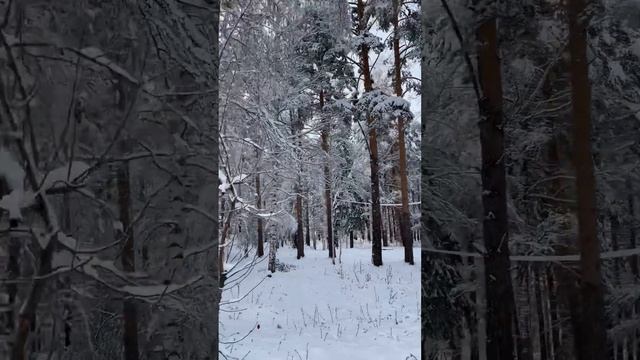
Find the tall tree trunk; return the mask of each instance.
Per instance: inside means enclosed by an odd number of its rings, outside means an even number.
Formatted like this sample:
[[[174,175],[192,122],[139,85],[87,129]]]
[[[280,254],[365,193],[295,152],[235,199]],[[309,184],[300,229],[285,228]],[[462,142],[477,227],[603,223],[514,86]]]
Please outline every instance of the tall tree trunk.
[[[534,279],[535,279],[533,283],[534,288],[536,309],[537,319],[537,326],[539,342],[539,346],[540,360],[549,360],[548,346],[547,344],[548,336],[545,330],[546,330],[545,321],[546,317],[544,309],[545,309],[543,301],[542,291],[541,289],[544,283],[539,273],[539,269],[537,267],[533,269]]]
[[[578,242],[580,250],[580,268],[581,322],[578,327],[581,333],[576,335],[576,349],[579,360],[588,360],[605,359],[607,352],[606,342],[607,338],[604,311],[604,302],[601,278],[600,249],[597,234],[597,221],[595,197],[595,182],[590,138],[591,134],[591,90],[588,71],[586,27],[588,22],[585,12],[585,0],[569,0],[567,4],[569,23],[569,47],[571,58],[571,65],[570,69],[573,134],[574,147],[573,152],[576,177],[578,232]]]
[[[627,187],[629,191],[629,194],[627,198],[628,212],[630,220],[627,226],[629,227],[629,248],[633,250],[636,246],[636,235],[635,222],[636,220],[635,215],[634,188],[632,182],[628,180]],[[632,273],[636,279],[640,274],[640,268],[638,262],[638,255],[634,255],[629,257],[629,264]]]
[[[388,228],[389,232],[389,236],[390,242],[395,242],[395,237],[394,239],[395,234],[394,229],[395,231],[395,224],[391,216],[392,212],[393,212],[393,208],[386,210],[386,217],[389,224]]]
[[[268,265],[268,269],[271,273],[275,273],[276,269],[276,259],[277,243],[276,230],[276,226],[272,221],[268,228],[269,236],[269,244]],[[276,196],[275,191],[272,195],[272,203],[274,207],[276,203]]]
[[[72,323],[71,325],[72,313],[71,308],[68,304],[64,304],[63,317],[64,347],[66,351],[71,345],[72,333]],[[62,230],[67,234],[71,234],[72,230],[71,218],[71,202],[69,193],[65,193],[63,196],[63,226]],[[69,277],[65,275],[58,280],[58,289],[63,289],[68,290],[68,285],[70,281]],[[67,179],[68,182],[71,179]]]
[[[616,214],[611,213],[609,216],[610,224],[610,232],[611,246],[613,251],[617,251],[620,249],[619,242],[620,223]],[[620,263],[619,259],[615,258],[611,260],[613,264],[614,286],[622,285],[621,282],[621,271]],[[604,225],[603,228],[607,228]]]
[[[264,256],[264,244],[263,221],[262,216],[258,216],[257,223],[257,256],[260,257]],[[262,199],[260,177],[260,173],[257,173],[256,176],[255,187],[256,185],[256,206],[258,210],[262,210]]]
[[[296,197],[296,203],[297,227],[296,237],[297,251],[297,259],[304,257],[304,228],[303,223],[302,200],[302,196],[300,192],[300,188],[298,186],[298,193]]]
[[[228,212],[223,225],[219,241],[220,246],[219,247],[217,263],[218,268],[219,284],[220,288],[224,287],[226,279],[226,274],[224,266],[225,260],[225,255],[226,241],[231,231],[232,220],[233,214],[232,209],[235,209],[237,201],[235,197],[230,204]],[[222,205],[220,207],[223,214],[225,210],[225,202],[224,198],[221,198]]]
[[[513,316],[515,312],[514,297],[510,268],[506,192],[505,162],[502,99],[501,66],[499,60],[495,9],[496,5],[495,1],[491,1],[485,5],[494,11],[490,16],[483,18],[476,31],[478,46],[478,67],[481,96],[479,100],[480,120],[480,135],[482,158],[482,199],[484,211],[483,234],[486,251],[485,260],[485,276],[487,300],[487,359],[496,360],[512,360],[514,355]]]
[[[371,194],[372,222],[372,262],[374,266],[382,266],[382,223],[380,201],[379,163],[378,156],[377,130],[376,130],[373,117],[367,115],[367,120],[369,127],[368,139],[370,160]],[[369,92],[373,90],[373,83],[369,63],[369,47],[364,41],[360,47],[360,65],[364,80],[364,91]],[[365,4],[363,0],[357,0],[358,34],[364,34],[367,30],[368,17],[365,14]]]
[[[5,271],[6,276],[9,281],[6,285],[6,296],[9,303],[3,303],[3,309],[0,309],[0,325],[4,325],[0,330],[0,335],[9,337],[15,328],[15,321],[16,299],[18,291],[18,287],[16,283],[12,281],[20,277],[20,260],[21,244],[20,240],[9,233],[8,237],[0,236],[0,249],[4,250],[5,243],[8,249],[8,259]],[[11,191],[3,178],[0,178],[0,198]],[[11,229],[18,225],[16,221],[9,219],[9,228]],[[13,348],[12,339],[8,339],[8,349]],[[4,355],[2,352],[0,355]]]
[[[390,226],[391,228],[392,224],[390,222],[386,221],[385,222],[383,218],[381,230],[382,230],[382,241],[383,247],[388,247],[389,245],[388,231],[387,231]]]
[[[311,246],[311,237],[310,218],[310,212],[309,210],[310,206],[310,202],[308,198],[305,201],[305,219],[306,225],[305,242],[307,246]],[[315,250],[315,245],[314,248]]]
[[[212,10],[211,13],[205,13],[203,18],[210,23],[210,29],[211,53],[216,55],[213,56],[212,83],[211,88],[214,90],[211,95],[212,99],[211,108],[210,124],[209,128],[212,134],[218,134],[219,130],[219,57],[219,44],[220,0],[210,0],[208,6]],[[213,325],[213,333],[209,334],[211,351],[209,357],[213,360],[217,360],[219,356],[219,337],[218,326],[214,326],[219,323],[219,308],[221,297],[221,291],[216,288],[213,298],[209,300],[212,317],[210,320]],[[216,170],[219,166],[219,151],[218,136],[213,136],[213,142],[212,146],[215,150],[215,164],[210,165]],[[222,269],[212,266],[209,272],[215,282],[221,278]],[[219,219],[218,208],[218,201],[214,201],[213,204],[212,214],[216,220],[215,227],[220,227],[216,219]],[[219,243],[218,232],[214,230],[212,242],[215,246]],[[215,179],[216,188],[218,188],[218,178]],[[214,257],[217,253],[213,251]],[[214,264],[216,259],[212,259]]]
[[[411,216],[409,207],[408,184],[407,160],[405,138],[405,119],[401,117],[397,117],[397,123],[399,158],[399,168],[401,208],[400,213],[400,233],[404,250],[404,261],[414,266],[413,249],[413,242],[411,236]],[[393,17],[392,21],[394,38],[393,42],[394,64],[394,89],[397,97],[403,97],[401,70],[402,66],[400,51],[399,26],[400,0],[393,0]]]
[[[301,138],[301,132],[304,126],[300,111],[297,111],[297,119],[294,125],[294,135],[297,139],[296,157],[299,162],[298,171],[296,182],[296,201],[295,205],[297,224],[297,229],[295,238],[297,251],[297,259],[304,257],[304,227],[303,223],[302,194],[302,176],[301,178],[302,168],[300,149],[302,145]]]
[[[330,148],[329,140],[330,132],[330,122],[326,121],[322,128],[321,135],[321,147],[325,154],[324,177],[325,217],[326,215],[326,232],[327,230],[326,239],[330,258],[335,258],[335,253],[333,243],[332,209],[331,188]],[[320,111],[322,112],[324,105],[324,91],[320,90]]]
[[[485,265],[483,259],[476,259],[475,264],[477,271],[476,275],[477,277],[477,288],[475,300],[476,305],[475,308],[477,316],[477,325],[476,329],[478,346],[478,360],[487,360],[487,294],[486,283],[484,282],[485,274]]]
[[[129,162],[123,162],[118,170],[118,176],[117,180],[118,190],[118,195],[119,215],[123,230],[124,244],[121,259],[122,267],[125,272],[135,272],[135,257],[134,234],[130,214],[131,207],[129,165]],[[124,327],[123,331],[124,357],[125,360],[135,360],[139,359],[138,339],[137,310],[135,302],[130,299],[125,299],[123,305],[123,319]]]

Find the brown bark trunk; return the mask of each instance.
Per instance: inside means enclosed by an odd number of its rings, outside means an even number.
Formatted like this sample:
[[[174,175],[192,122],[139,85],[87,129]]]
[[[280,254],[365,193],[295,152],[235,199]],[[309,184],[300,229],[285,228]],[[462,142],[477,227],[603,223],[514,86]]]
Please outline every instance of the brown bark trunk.
[[[20,277],[20,254],[21,246],[20,240],[10,234],[9,233],[7,246],[8,248],[8,259],[6,271],[6,274],[9,281],[6,285],[6,292],[8,296],[8,302],[6,305],[6,310],[2,309],[0,313],[0,321],[7,327],[0,329],[0,334],[5,335],[10,335],[14,330],[16,325],[14,320],[16,305],[16,298],[18,290],[17,284],[11,281]],[[10,190],[3,178],[0,178],[0,198],[10,192]],[[12,228],[18,224],[11,220],[9,222],[9,227]],[[0,241],[5,241],[4,236]],[[0,246],[4,247],[4,242]],[[9,344],[10,348],[12,345],[10,342]]]
[[[408,184],[407,160],[405,138],[405,119],[398,117],[397,122],[399,157],[399,169],[401,206],[399,219],[400,221],[400,233],[404,250],[404,261],[414,266],[413,249],[413,242],[411,236],[411,216],[409,207]],[[393,42],[394,62],[394,89],[397,97],[403,97],[401,70],[402,64],[400,55],[399,24],[400,0],[393,0],[394,12],[394,16],[392,21],[393,25],[394,38]]]
[[[230,210],[235,209],[236,202],[235,198],[231,203],[229,207],[229,211],[226,217],[225,222],[223,226],[220,238],[220,246],[219,250],[218,257],[219,284],[220,288],[224,287],[226,276],[224,267],[225,259],[225,248],[226,240],[230,231],[231,227],[232,216],[233,212]],[[222,201],[221,211],[224,213],[225,209],[224,205],[225,203],[223,198]]]
[[[600,249],[597,234],[597,221],[595,197],[595,182],[590,138],[591,134],[591,91],[588,70],[586,29],[585,0],[568,0],[567,7],[569,22],[569,46],[571,57],[570,77],[571,83],[573,136],[574,144],[573,155],[576,177],[578,232],[578,242],[580,250],[580,264],[581,322],[578,327],[581,333],[576,335],[576,349],[579,360],[588,360],[605,359],[607,355],[603,292],[601,280]]]
[[[540,360],[548,360],[550,356],[548,352],[548,344],[547,346],[548,335],[545,330],[546,328],[545,324],[546,314],[545,315],[542,293],[541,289],[544,283],[541,278],[538,269],[534,267],[534,282],[533,282],[536,304],[536,308],[538,327],[539,346]]]
[[[329,139],[330,133],[330,125],[327,121],[324,125],[321,132],[321,146],[326,156],[324,170],[324,190],[325,204],[326,226],[326,232],[327,230],[326,239],[330,258],[335,258],[335,253],[333,243],[332,210],[331,187],[330,149]],[[324,91],[320,90],[320,111],[322,112],[324,105]]]
[[[388,228],[389,238],[390,243],[396,242],[395,241],[394,237],[395,235],[394,231],[395,227],[395,224],[391,216],[393,209],[387,209],[386,212],[386,216],[388,224],[389,224]]]
[[[382,234],[382,241],[383,247],[387,247],[389,246],[388,229],[391,225],[392,224],[388,222],[383,219],[381,228]]]
[[[260,257],[264,256],[264,228],[262,216],[258,216],[257,223],[257,256]],[[258,172],[256,175],[256,206],[258,210],[262,210],[262,199],[260,178],[260,174]]]
[[[295,207],[297,223],[297,230],[295,236],[295,240],[297,251],[297,259],[304,257],[304,229],[303,220],[302,197],[302,177],[301,179],[302,168],[300,163],[298,170],[296,185],[296,200]],[[300,134],[303,128],[303,120],[299,110],[297,113],[297,120],[293,125],[294,135],[297,139],[296,159],[301,162],[300,147],[302,146]]]
[[[367,120],[369,127],[368,141],[369,145],[370,165],[372,221],[372,262],[374,266],[382,266],[382,244],[381,231],[382,223],[380,205],[379,163],[378,156],[377,131],[375,126],[373,117],[367,115]],[[360,47],[360,65],[364,80],[364,91],[369,92],[373,90],[373,83],[370,70],[369,61],[369,47],[364,42]],[[363,0],[357,0],[358,29],[358,33],[363,34],[367,29],[367,19],[365,16],[365,4]]]
[[[71,346],[71,341],[72,337],[71,332],[72,325],[71,323],[72,315],[71,308],[67,303],[64,306],[63,317],[64,347],[66,349]],[[72,233],[71,214],[71,205],[69,192],[68,193],[63,194],[63,226],[62,230],[67,234]],[[57,282],[58,287],[66,290],[70,281],[68,276],[63,275]]]
[[[124,232],[120,235],[124,237],[124,245],[121,257],[121,264],[125,272],[135,272],[135,256],[133,230],[130,218],[130,211],[131,207],[129,165],[128,162],[123,162],[120,167],[118,173],[118,200],[120,221]],[[137,310],[135,302],[130,299],[125,299],[123,305],[123,318],[124,328],[123,330],[124,360],[136,360],[139,358],[138,339]]]
[[[213,333],[208,336],[210,340],[210,356],[211,360],[217,360],[219,357],[219,335],[218,328],[215,324],[219,323],[219,307],[221,298],[221,294],[220,290],[216,289],[213,299],[208,300],[213,314],[210,320],[214,327]],[[217,134],[218,130],[219,119],[218,115],[219,109],[219,60],[218,56],[213,56],[214,61],[214,65],[211,71],[213,75],[213,91],[211,95],[212,101],[210,108],[211,114],[210,128],[214,130],[210,133]],[[210,24],[212,31],[209,37],[212,44],[211,49],[211,54],[219,54],[219,41],[220,5],[220,0],[213,0],[207,5],[213,10],[204,17]],[[217,229],[219,225],[217,219],[219,218],[218,209],[218,202],[216,201],[211,212],[216,220],[215,225]],[[221,278],[222,268],[214,268],[211,272],[214,281]],[[216,169],[219,167],[219,157],[215,156],[215,163],[211,165]],[[213,240],[214,244],[218,243],[217,231],[214,231]],[[217,137],[214,135],[215,140],[213,145],[214,149],[218,149],[218,144]],[[215,188],[218,188],[218,179],[215,179]],[[218,151],[214,151],[218,155]],[[214,250],[213,254],[216,254]]]
[[[619,244],[619,240],[618,236],[620,229],[620,223],[616,214],[610,214],[609,218],[610,220],[610,233],[612,250],[616,251],[620,249]],[[615,286],[621,285],[620,270],[620,260],[615,258],[610,260],[613,262],[614,287]]]
[[[302,203],[302,195],[299,193],[300,189],[298,189],[298,194],[296,198],[296,203],[297,225],[296,241],[297,249],[297,259],[304,257],[304,228],[303,224]]]
[[[629,189],[629,193],[627,201],[628,205],[628,210],[629,216],[631,220],[628,225],[630,229],[630,249],[634,249],[636,246],[636,233],[634,221],[636,220],[635,215],[635,204],[634,199],[635,193],[631,181],[628,181],[627,189]],[[638,255],[634,255],[629,257],[629,264],[631,271],[636,279],[640,274],[640,269],[638,265]]]
[[[350,238],[350,248],[353,248],[354,246],[354,232],[352,229],[349,234]]]
[[[479,81],[482,97],[479,101],[480,119],[480,135],[482,158],[482,199],[484,211],[483,234],[486,251],[485,260],[485,276],[487,299],[487,358],[493,360],[512,360],[514,356],[513,319],[515,311],[513,287],[510,271],[508,227],[507,217],[505,163],[502,100],[501,67],[498,56],[498,44],[495,13],[493,15],[482,20],[476,32],[478,44],[478,65]],[[493,0],[488,6],[495,7]]]
[[[310,205],[308,198],[305,202],[306,203],[305,210],[305,219],[306,225],[305,242],[307,246],[311,246],[311,237],[310,218],[309,213],[310,213],[309,209]]]

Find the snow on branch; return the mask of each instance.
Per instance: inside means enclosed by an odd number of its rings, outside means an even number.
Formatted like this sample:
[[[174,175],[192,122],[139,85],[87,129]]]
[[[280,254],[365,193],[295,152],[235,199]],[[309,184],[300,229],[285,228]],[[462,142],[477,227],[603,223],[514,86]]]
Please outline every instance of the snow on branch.
[[[9,151],[3,148],[0,148],[0,178],[4,178],[6,182],[10,189],[15,189],[22,188],[25,175],[25,173],[22,167],[18,161],[13,157]]]
[[[74,162],[57,168],[47,173],[43,178],[39,179],[39,188],[36,192],[25,190],[23,183],[25,172],[16,160],[14,160],[6,150],[2,149],[0,152],[0,178],[5,178],[12,192],[0,198],[0,208],[8,211],[11,219],[22,219],[21,210],[35,205],[37,195],[43,192],[63,188],[79,179],[88,173],[89,166],[83,162]]]
[[[154,297],[166,295],[188,287],[203,279],[202,275],[194,277],[181,284],[153,285],[127,285],[120,287],[114,289],[119,292],[128,294],[137,297]]]
[[[364,33],[353,37],[350,43],[352,49],[359,49],[362,45],[366,46],[371,49],[379,52],[383,50],[385,45],[381,38],[368,32]]]
[[[384,91],[377,89],[364,94],[358,103],[358,109],[363,112],[367,113],[377,119],[384,118],[393,118],[402,117],[406,119],[413,118],[409,102],[399,97],[386,94]]]
[[[115,286],[109,283],[93,272],[84,273],[108,288],[119,293],[139,298],[153,298],[167,295],[189,287],[193,285],[205,277],[203,275],[199,275],[192,278],[181,284],[172,283],[166,284],[144,285],[133,285]]]

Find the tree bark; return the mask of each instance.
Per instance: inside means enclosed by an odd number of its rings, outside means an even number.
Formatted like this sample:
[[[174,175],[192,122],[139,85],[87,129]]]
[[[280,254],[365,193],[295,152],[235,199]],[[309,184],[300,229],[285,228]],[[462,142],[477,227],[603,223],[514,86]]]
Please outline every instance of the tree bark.
[[[628,225],[630,229],[630,236],[629,240],[630,240],[629,248],[632,249],[636,247],[636,240],[635,219],[635,206],[634,197],[635,195],[633,186],[630,180],[627,183],[627,187],[629,190],[629,194],[627,199],[628,211],[629,216],[631,220],[630,220]],[[629,264],[631,271],[636,279],[640,274],[640,268],[638,265],[638,255],[634,255],[629,257]]]
[[[301,162],[298,169],[296,184],[296,200],[295,207],[297,223],[297,229],[295,239],[297,251],[297,259],[304,257],[304,229],[303,220],[302,197],[302,180],[301,175],[302,171]],[[303,128],[303,120],[299,110],[297,113],[297,119],[294,125],[294,135],[297,139],[298,148],[296,150],[296,158],[301,161],[301,155],[299,150],[302,145],[301,140],[301,132]]]
[[[367,122],[369,126],[369,132],[368,137],[370,161],[371,194],[372,222],[372,262],[374,266],[383,266],[382,255],[382,222],[380,204],[380,192],[379,169],[377,131],[375,126],[373,117],[367,115]],[[364,91],[369,92],[373,90],[373,83],[369,63],[369,47],[364,41],[360,47],[360,65],[364,80]],[[367,30],[367,25],[368,19],[365,15],[365,4],[363,0],[357,0],[358,34],[364,34]]]
[[[0,325],[4,325],[0,330],[0,334],[8,336],[15,330],[15,322],[16,298],[18,290],[17,284],[12,281],[20,277],[20,257],[21,245],[20,240],[9,234],[5,239],[4,234],[0,240],[0,247],[4,249],[5,243],[7,246],[8,260],[5,274],[10,281],[6,285],[6,292],[8,303],[3,303],[5,309],[0,309]],[[10,190],[4,178],[0,178],[0,198],[10,192]],[[15,227],[16,223],[10,219],[9,222],[9,228]],[[12,339],[7,339],[9,348],[13,348]]]
[[[271,222],[268,227],[269,237],[269,244],[268,265],[268,269],[271,273],[275,273],[276,269],[276,257],[277,245],[276,228],[275,223]],[[276,206],[276,196],[275,191],[272,195],[272,206]]]
[[[383,217],[381,229],[382,235],[382,241],[383,247],[388,247],[389,245],[388,229],[389,229],[392,224],[387,221],[383,221],[385,220]]]
[[[398,134],[399,162],[400,195],[401,205],[400,214],[399,218],[400,222],[400,233],[404,250],[404,261],[414,266],[413,249],[413,243],[411,235],[411,216],[409,207],[408,184],[407,160],[405,138],[405,119],[399,116],[396,121]],[[400,51],[399,26],[400,0],[393,0],[393,17],[392,21],[394,37],[393,42],[394,64],[394,89],[397,97],[403,97],[401,70],[402,66]]]
[[[542,288],[544,283],[541,279],[538,268],[534,268],[533,275],[534,273],[534,280],[533,284],[534,288],[536,308],[539,345],[540,360],[548,360],[549,358],[547,342],[548,337],[546,333],[545,319],[546,317],[545,313],[541,288]]]
[[[257,223],[257,256],[260,257],[264,256],[264,235],[263,220],[261,216],[258,216]],[[260,178],[260,174],[258,172],[256,175],[256,206],[258,210],[262,210],[262,199]]]
[[[610,214],[609,218],[610,222],[610,230],[611,246],[613,251],[617,251],[620,249],[619,245],[619,241],[620,223],[616,214]],[[613,267],[614,282],[614,286],[622,285],[621,282],[621,271],[620,263],[619,259],[613,258],[615,259],[611,259]]]
[[[329,250],[329,258],[335,258],[335,253],[333,243],[332,209],[331,188],[330,148],[329,140],[330,132],[330,123],[327,121],[323,126],[321,133],[321,147],[325,154],[324,177],[324,189],[325,205],[326,227],[327,234],[326,235],[327,246]],[[324,92],[322,89],[319,96],[320,104],[320,111],[322,112],[324,105]]]
[[[212,71],[212,85],[213,91],[211,95],[212,100],[210,122],[209,128],[212,133],[217,135],[219,131],[219,109],[220,105],[219,98],[219,42],[220,4],[220,0],[209,0],[208,5],[212,10],[210,14],[205,12],[204,16],[210,23],[211,32],[212,36],[210,37],[211,45],[211,53],[214,54],[213,58],[214,65]],[[215,288],[213,299],[209,300],[212,316],[210,320],[213,324],[218,324],[219,320],[219,308],[221,297],[221,291]],[[208,357],[212,360],[217,360],[219,357],[219,336],[218,327],[214,325],[214,330],[212,334],[209,334],[211,351]],[[215,164],[212,164],[216,170],[219,166],[219,145],[217,136],[213,136],[214,140],[212,145],[216,151]],[[210,272],[214,281],[221,278],[221,268],[212,267]],[[215,225],[217,229],[219,226],[217,219],[219,219],[218,208],[218,202],[214,200],[212,212],[216,220]],[[219,244],[218,232],[214,231],[212,240],[214,244]],[[217,189],[219,180],[216,177],[215,182]],[[214,257],[216,252],[212,251]]]
[[[133,228],[130,218],[131,201],[130,196],[130,185],[129,166],[128,162],[123,162],[118,170],[118,176],[117,180],[118,188],[118,194],[119,216],[123,231],[121,235],[124,239],[124,245],[121,257],[121,264],[125,272],[135,272],[135,250],[133,232]],[[123,305],[123,320],[124,326],[123,330],[124,360],[137,360],[139,357],[138,341],[137,308],[135,302],[130,299],[125,299]]]
[[[569,0],[567,6],[569,29],[569,47],[571,58],[570,72],[573,134],[573,157],[576,174],[577,208],[578,226],[578,242],[580,250],[580,272],[581,316],[578,328],[582,334],[577,334],[575,343],[579,360],[588,360],[605,359],[607,355],[607,340],[604,310],[604,300],[601,279],[600,246],[597,236],[597,221],[595,197],[595,182],[590,138],[591,134],[591,90],[588,71],[587,46],[586,30],[588,21],[585,15],[585,0]]]
[[[296,204],[297,226],[296,238],[297,250],[297,259],[304,257],[304,228],[303,224],[302,201],[302,196],[300,193],[300,188],[298,188],[298,193],[296,197]]]
[[[310,213],[309,209],[310,205],[309,200],[308,198],[305,202],[305,219],[306,225],[305,242],[307,246],[311,246],[311,237],[310,218],[309,213]]]
[[[506,186],[502,99],[501,65],[498,56],[498,44],[495,12],[488,17],[482,19],[476,31],[477,42],[479,83],[482,95],[479,100],[480,120],[479,124],[482,158],[482,200],[484,211],[483,234],[486,251],[485,260],[485,276],[487,300],[487,359],[496,360],[512,360],[514,356],[513,319],[515,312],[514,295],[510,270],[508,229],[506,195]],[[496,1],[492,1],[487,6],[495,9]]]

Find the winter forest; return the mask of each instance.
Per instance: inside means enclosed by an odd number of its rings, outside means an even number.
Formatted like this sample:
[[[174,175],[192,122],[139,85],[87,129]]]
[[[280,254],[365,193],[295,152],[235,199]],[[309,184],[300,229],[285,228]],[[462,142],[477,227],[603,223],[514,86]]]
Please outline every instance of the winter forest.
[[[0,359],[366,359],[420,359],[420,97],[420,5],[418,1],[383,0],[235,1],[164,0],[144,1],[90,1],[7,0],[0,11]]]
[[[640,290],[638,189],[640,150],[640,1],[629,0],[0,0],[0,360],[332,360],[638,360],[640,356]]]
[[[640,223],[637,209],[640,149],[639,128],[640,2],[633,0],[512,0],[507,1],[423,0],[422,107],[422,150],[423,298],[423,359],[490,360],[575,360],[639,359],[640,301],[637,235]]]
[[[420,100],[416,92],[419,84],[419,5],[417,1],[384,0],[351,2],[339,0],[277,1],[250,0],[222,2],[220,31],[220,239],[219,268],[221,272],[220,339],[221,353],[233,358],[262,359],[418,359],[420,350],[419,230],[420,226]]]

